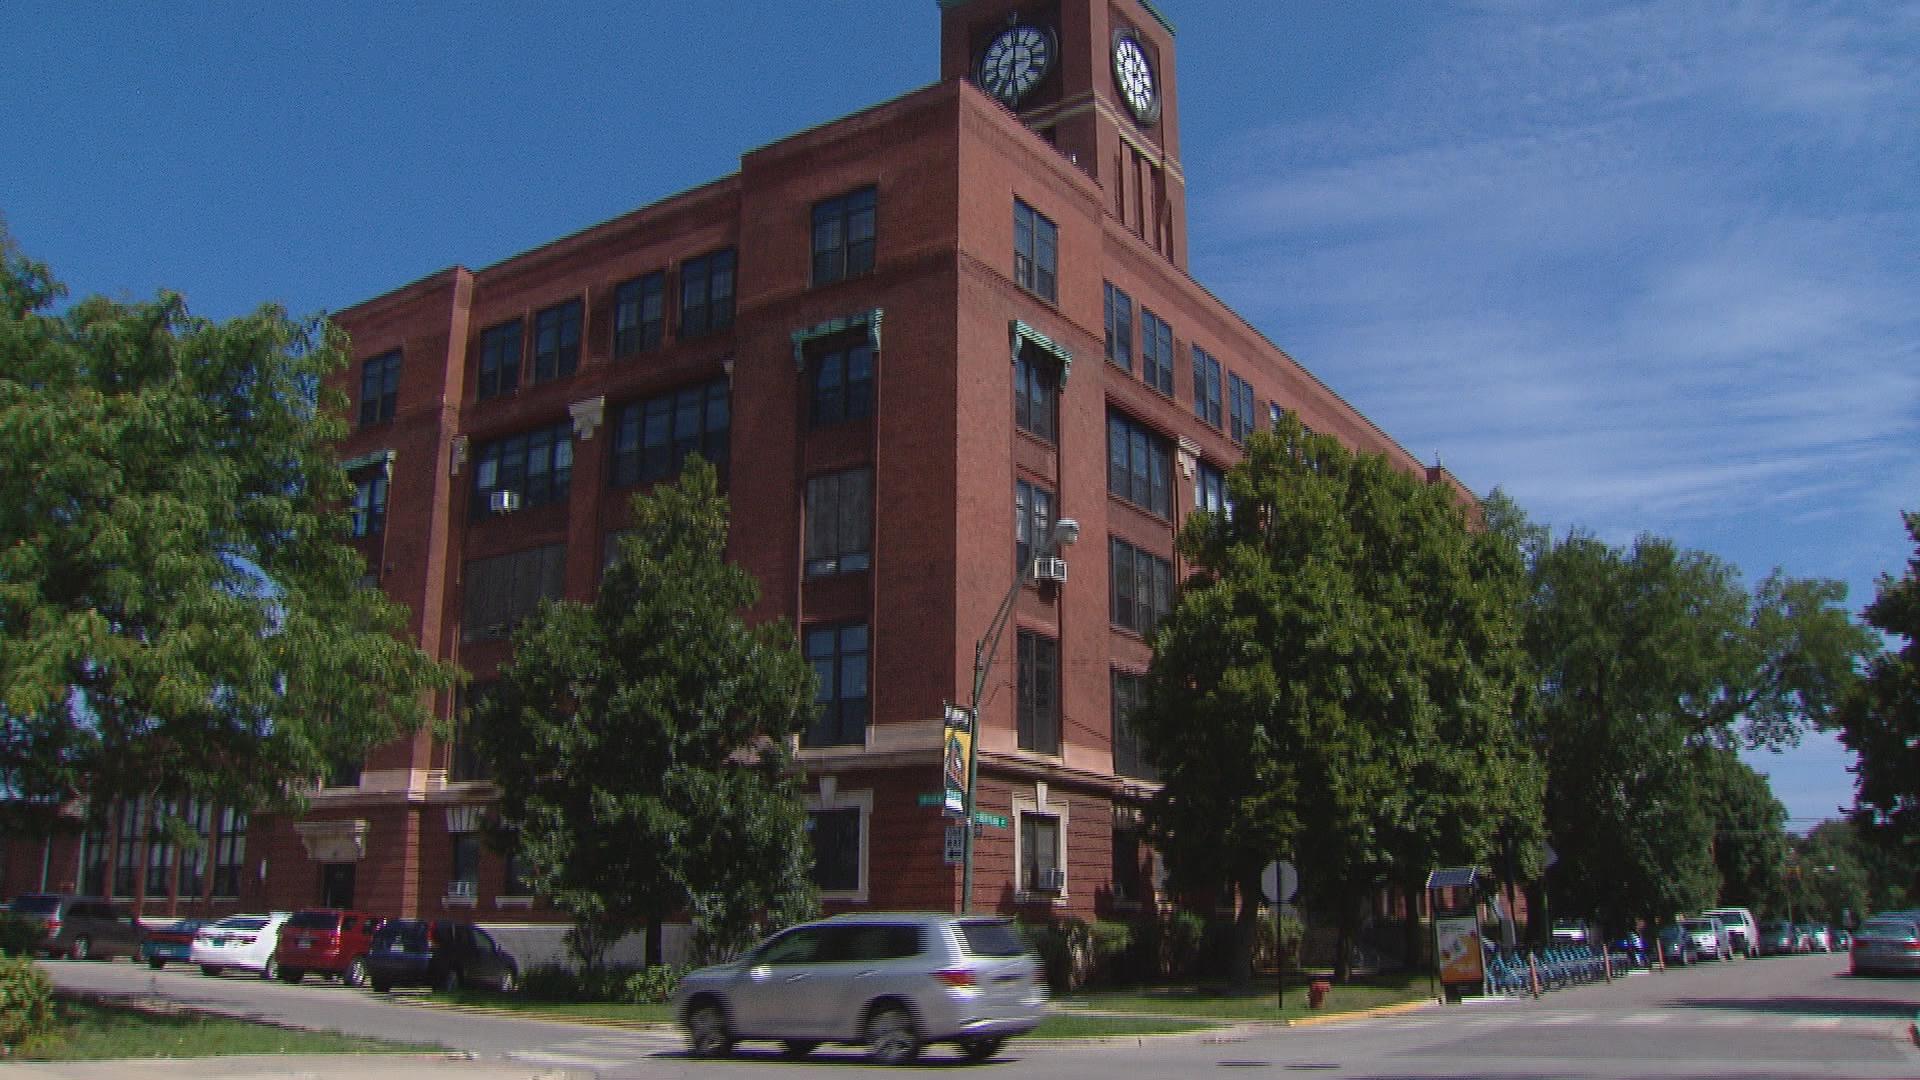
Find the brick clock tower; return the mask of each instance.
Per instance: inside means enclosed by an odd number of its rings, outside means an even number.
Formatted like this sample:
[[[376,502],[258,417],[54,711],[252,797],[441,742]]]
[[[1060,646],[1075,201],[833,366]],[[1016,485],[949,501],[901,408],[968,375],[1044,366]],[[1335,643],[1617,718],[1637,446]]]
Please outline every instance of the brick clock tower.
[[[941,0],[942,12],[941,79],[967,78],[1018,116],[1100,183],[1107,194],[1106,210],[1173,265],[1187,269],[1186,192],[1179,151],[1173,26],[1145,0]]]

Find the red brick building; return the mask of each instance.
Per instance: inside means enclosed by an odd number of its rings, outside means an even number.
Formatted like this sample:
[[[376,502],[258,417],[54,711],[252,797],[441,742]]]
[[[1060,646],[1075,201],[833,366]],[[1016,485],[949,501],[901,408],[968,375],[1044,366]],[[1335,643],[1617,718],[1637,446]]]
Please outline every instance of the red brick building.
[[[346,383],[357,427],[343,449],[359,489],[354,532],[380,587],[411,609],[418,639],[486,684],[508,652],[511,628],[542,596],[590,597],[634,491],[672,475],[690,450],[722,463],[734,516],[729,555],[761,582],[758,616],[790,619],[822,678],[822,717],[802,741],[823,890],[833,907],[955,909],[963,873],[943,858],[943,716],[972,698],[976,652],[1018,573],[1024,576],[980,696],[978,810],[998,820],[978,831],[976,906],[1037,916],[1114,914],[1151,900],[1152,874],[1137,837],[1137,805],[1152,781],[1120,719],[1150,658],[1144,635],[1172,600],[1175,531],[1194,508],[1214,506],[1245,436],[1287,409],[1312,428],[1448,485],[1190,277],[1174,29],[1145,0],[942,0],[939,83],[743,155],[738,172],[481,270],[454,267],[339,313],[356,349]],[[330,900],[400,914],[458,913],[492,925],[552,920],[478,838],[493,790],[462,747],[423,735],[379,750],[317,792],[302,821],[255,821],[231,875],[234,905],[289,907]],[[1034,566],[1035,545],[1061,517],[1079,522],[1079,542]]]

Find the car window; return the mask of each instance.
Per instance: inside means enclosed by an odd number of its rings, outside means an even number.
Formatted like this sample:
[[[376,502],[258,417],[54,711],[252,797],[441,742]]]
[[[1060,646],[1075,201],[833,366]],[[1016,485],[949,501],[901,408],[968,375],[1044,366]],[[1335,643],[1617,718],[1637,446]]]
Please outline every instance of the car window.
[[[497,945],[488,933],[483,929],[475,927],[472,931],[474,945],[478,951],[489,951],[497,949]]]
[[[288,928],[318,930],[333,930],[340,917],[333,912],[300,912],[293,915],[287,922]]]
[[[17,913],[39,915],[49,915],[58,912],[60,900],[57,896],[35,895],[17,897],[11,904],[11,910]]]
[[[907,958],[917,955],[920,950],[920,928],[912,925],[883,925],[837,926],[832,940],[825,948],[829,959],[850,962],[865,962]]]
[[[1859,933],[1865,935],[1900,937],[1914,937],[1919,928],[1916,924],[1898,920],[1870,920],[1860,927]]]
[[[801,964],[815,962],[821,953],[822,935],[819,929],[807,928],[792,931],[768,943],[755,960],[756,964],[780,965],[787,964]]]
[[[970,955],[990,957],[1011,957],[1025,954],[1028,950],[1018,932],[1009,921],[997,919],[985,920],[962,920],[957,927],[964,948]]]
[[[268,920],[264,917],[250,916],[238,916],[224,919],[215,924],[216,928],[235,930],[256,930],[265,926]]]

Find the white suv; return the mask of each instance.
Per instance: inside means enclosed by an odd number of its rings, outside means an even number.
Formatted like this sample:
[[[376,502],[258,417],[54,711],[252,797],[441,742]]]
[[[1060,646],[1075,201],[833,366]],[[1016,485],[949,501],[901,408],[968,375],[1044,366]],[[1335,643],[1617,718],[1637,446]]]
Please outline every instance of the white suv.
[[[1706,910],[1704,916],[1718,919],[1726,925],[1733,942],[1734,951],[1740,955],[1751,958],[1759,955],[1759,935],[1757,923],[1751,911],[1740,906]]]
[[[920,914],[860,914],[799,925],[775,935],[734,962],[698,970],[682,978],[673,1003],[694,1057],[727,1055],[737,1039],[779,1040],[790,1057],[804,1057],[822,1042],[865,1044],[879,1064],[911,1064],[927,1042],[954,1042],[969,1061],[994,1057],[1009,1036],[1031,1031],[1045,1015],[1046,994],[1039,963],[1013,924],[1002,918]]]

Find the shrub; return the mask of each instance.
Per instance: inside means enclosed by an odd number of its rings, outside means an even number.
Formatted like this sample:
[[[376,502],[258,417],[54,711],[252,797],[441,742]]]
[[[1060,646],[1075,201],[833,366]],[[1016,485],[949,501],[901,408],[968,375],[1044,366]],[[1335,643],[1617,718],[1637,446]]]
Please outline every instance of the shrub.
[[[35,919],[8,911],[0,911],[0,956],[31,956],[40,945],[45,935],[44,925]]]
[[[580,988],[577,972],[561,964],[549,963],[534,967],[522,973],[520,984],[523,995],[531,1000],[549,1002],[572,1002],[581,1000],[578,996]]]
[[[1065,928],[1057,925],[1033,923],[1023,925],[1024,934],[1040,958],[1044,977],[1050,989],[1056,993],[1064,993],[1073,989],[1072,972],[1073,966],[1071,948]]]
[[[40,967],[30,959],[22,957],[0,958],[0,1046],[12,1047],[31,1037],[51,1031],[54,1021],[51,981]]]
[[[531,1000],[555,1002],[658,1004],[669,1000],[679,980],[689,969],[683,966],[659,965],[647,968],[619,965],[576,970],[557,964],[546,964],[524,973],[521,980],[522,993]]]
[[[1092,980],[1105,984],[1130,981],[1135,977],[1131,969],[1134,944],[1134,928],[1127,923],[1099,919],[1089,927],[1089,943],[1092,965]]]
[[[1177,911],[1164,922],[1161,935],[1160,969],[1169,977],[1180,979],[1194,978],[1201,972],[1202,946],[1208,922],[1201,916],[1188,910]]]
[[[670,1000],[680,980],[691,968],[683,966],[661,964],[631,973],[626,977],[622,1001],[632,1004],[661,1004]]]

